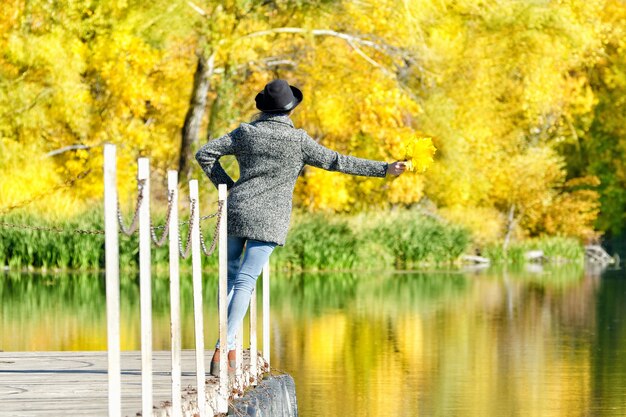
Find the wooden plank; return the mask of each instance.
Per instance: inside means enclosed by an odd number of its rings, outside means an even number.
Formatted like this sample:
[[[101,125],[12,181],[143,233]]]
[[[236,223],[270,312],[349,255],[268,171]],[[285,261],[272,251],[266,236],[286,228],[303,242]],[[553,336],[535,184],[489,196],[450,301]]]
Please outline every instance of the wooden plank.
[[[106,291],[108,371],[108,416],[113,417],[121,417],[120,345],[120,295],[119,272],[119,250],[117,212],[116,156],[116,149],[114,144],[104,144],[104,201],[105,245]]]
[[[107,351],[92,352],[0,352],[0,415],[13,416],[54,416],[107,415],[108,409]],[[121,387],[124,393],[124,400],[120,408],[120,414],[126,416],[135,416],[142,408],[141,393],[141,352],[137,351],[132,352],[124,351],[121,355]],[[166,351],[153,352],[153,403],[158,409],[149,415],[164,415],[171,412],[168,402],[171,394],[170,352]],[[181,357],[183,371],[181,381],[183,387],[192,387],[196,380],[194,350],[182,350]],[[183,390],[183,407],[185,416],[192,416],[197,410],[195,390]],[[206,386],[207,400],[211,411],[216,408],[218,387],[218,378],[208,377]],[[244,366],[249,365],[249,356],[247,351],[243,354]],[[256,380],[259,376],[246,375],[246,381],[251,376]],[[205,366],[210,359],[209,355],[205,360]]]
[[[153,405],[152,398],[153,383],[152,378],[152,302],[151,279],[151,252],[150,219],[150,175],[149,160],[145,158],[138,158],[138,181],[144,181],[143,190],[143,196],[139,210],[139,244],[140,284],[140,311],[141,333],[142,371],[142,415],[150,415]]]

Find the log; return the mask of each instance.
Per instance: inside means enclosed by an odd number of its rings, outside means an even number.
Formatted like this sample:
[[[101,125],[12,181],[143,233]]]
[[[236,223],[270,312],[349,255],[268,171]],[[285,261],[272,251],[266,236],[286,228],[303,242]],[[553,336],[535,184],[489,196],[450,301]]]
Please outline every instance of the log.
[[[533,262],[542,262],[547,261],[547,258],[542,250],[533,250],[525,252],[525,257],[526,261]]]
[[[470,263],[485,264],[490,264],[490,259],[485,257],[473,255],[462,255],[461,258],[462,261]]]
[[[612,257],[599,245],[585,245],[585,253],[586,259],[593,263],[605,265],[614,264],[616,263],[616,258]]]

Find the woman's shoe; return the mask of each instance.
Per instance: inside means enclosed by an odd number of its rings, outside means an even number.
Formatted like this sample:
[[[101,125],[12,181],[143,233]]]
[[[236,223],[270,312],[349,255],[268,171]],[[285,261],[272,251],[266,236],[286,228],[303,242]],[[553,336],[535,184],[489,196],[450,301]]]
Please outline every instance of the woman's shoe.
[[[214,376],[219,377],[220,371],[220,350],[216,349],[211,361],[210,370],[210,374]],[[228,373],[231,374],[235,372],[236,360],[236,350],[228,350]]]
[[[227,356],[229,367],[229,373],[232,368],[232,372],[234,372],[236,367],[236,350],[229,350]]]

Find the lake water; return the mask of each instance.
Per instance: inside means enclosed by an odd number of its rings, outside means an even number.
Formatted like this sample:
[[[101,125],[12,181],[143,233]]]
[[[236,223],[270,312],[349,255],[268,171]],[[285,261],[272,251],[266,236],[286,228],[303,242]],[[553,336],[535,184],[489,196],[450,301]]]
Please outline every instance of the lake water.
[[[626,274],[622,271],[595,273],[572,267],[518,271],[494,270],[470,272],[352,273],[274,275],[272,283],[272,366],[294,376],[301,417],[368,416],[542,416],[626,416]],[[105,290],[103,276],[91,274],[66,275],[5,273],[0,282],[0,349],[5,351],[68,350],[105,350],[106,344]],[[122,279],[122,349],[137,350],[140,344],[138,281],[127,277]],[[154,281],[154,349],[169,348],[168,278],[158,276]],[[183,348],[193,348],[191,277],[182,279]],[[207,345],[211,346],[217,333],[214,273],[205,278]]]

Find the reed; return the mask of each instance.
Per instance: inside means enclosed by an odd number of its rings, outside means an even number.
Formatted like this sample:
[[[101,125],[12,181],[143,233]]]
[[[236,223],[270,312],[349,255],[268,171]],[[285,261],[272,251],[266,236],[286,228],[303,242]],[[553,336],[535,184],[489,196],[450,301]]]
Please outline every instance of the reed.
[[[388,212],[362,213],[357,215],[315,214],[296,212],[285,246],[276,248],[272,258],[274,268],[290,270],[360,270],[413,269],[430,265],[441,266],[453,264],[470,247],[471,239],[469,232],[453,224],[444,222],[415,210],[397,210]],[[7,265],[12,269],[30,268],[80,270],[101,269],[104,264],[104,236],[79,234],[73,230],[102,230],[102,210],[94,209],[65,220],[53,222],[26,212],[16,212],[0,217],[0,222],[65,229],[64,233],[0,227],[0,265]],[[505,253],[500,243],[481,247],[481,254],[491,259],[494,264],[524,264],[526,251],[541,250],[552,261],[561,262],[582,261],[584,257],[583,248],[577,240],[563,237],[546,237],[513,242]],[[136,269],[138,264],[138,239],[136,234],[131,236],[120,235],[120,262],[123,269]],[[168,249],[152,247],[152,262],[157,269],[167,271]],[[202,221],[206,246],[210,245],[216,219]],[[202,259],[203,268],[217,269],[217,256]],[[184,244],[188,226],[183,224],[179,228]],[[155,215],[154,225],[164,224],[164,215]],[[189,267],[190,260],[183,260],[180,268]]]
[[[0,265],[7,265],[13,269],[33,268],[48,269],[71,269],[82,270],[101,269],[104,265],[104,234],[84,234],[76,231],[97,231],[103,229],[102,225],[103,221],[102,211],[94,209],[71,218],[60,221],[53,221],[25,212],[16,212],[0,217],[0,221],[9,224],[30,226],[34,228],[21,228],[0,227]],[[120,236],[120,263],[123,268],[135,268],[138,264],[138,235]],[[168,262],[168,255],[167,248],[154,248],[152,254],[155,264]],[[63,230],[61,232],[39,230],[35,228],[51,228]]]
[[[432,264],[439,265],[452,263],[466,250],[470,242],[469,232],[455,225],[447,224],[416,211],[404,210],[392,213],[384,217],[378,222],[372,225],[366,233],[370,240],[376,241],[392,255],[395,268],[400,269],[413,268],[422,264]]]
[[[413,268],[427,264],[449,264],[458,258],[466,249],[470,241],[468,232],[456,226],[446,224],[415,211],[405,210],[387,213],[370,213],[353,216],[338,216],[301,214],[296,217],[285,247],[276,249],[273,262],[288,269],[311,270],[387,269],[392,268],[400,269]]]
[[[486,245],[482,250],[482,255],[490,259],[493,264],[508,264],[521,265],[527,262],[526,255],[529,251],[538,250],[542,251],[547,260],[552,263],[567,263],[571,262],[582,263],[584,260],[584,248],[578,239],[559,236],[546,236],[542,237],[512,242],[505,251],[501,243]]]
[[[276,248],[273,257],[273,261],[277,266],[295,270],[351,269],[358,265],[357,248],[359,244],[359,239],[357,235],[343,219],[332,219],[327,216],[319,215],[299,216],[291,229],[285,246]]]

